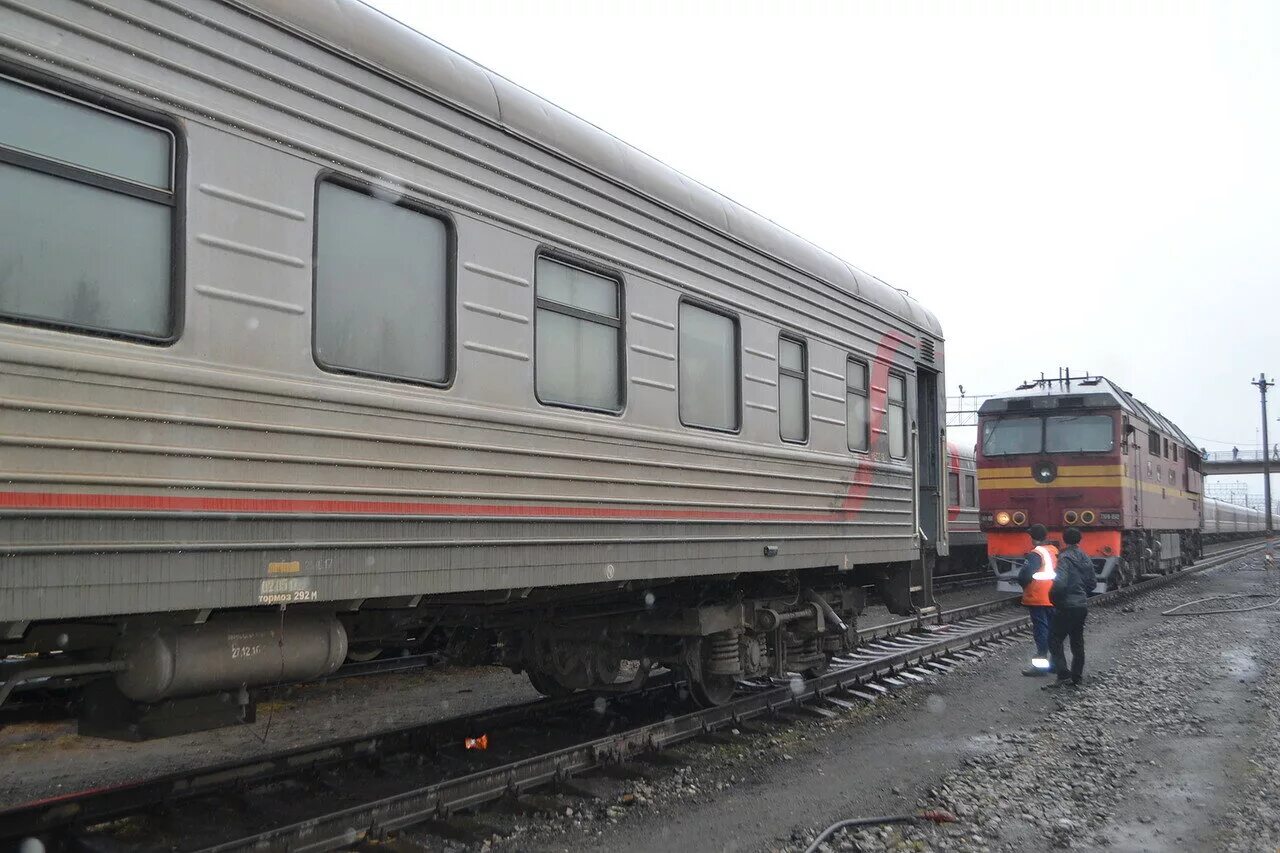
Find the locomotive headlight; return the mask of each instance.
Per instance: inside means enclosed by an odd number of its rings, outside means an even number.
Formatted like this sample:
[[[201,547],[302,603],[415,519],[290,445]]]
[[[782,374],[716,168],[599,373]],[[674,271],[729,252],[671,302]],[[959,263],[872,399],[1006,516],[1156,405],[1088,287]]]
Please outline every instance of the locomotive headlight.
[[[1006,526],[1010,523],[1011,519],[1010,513],[1006,511],[1000,511],[995,514],[995,521],[997,525]]]
[[[1077,512],[1073,510],[1067,510],[1063,517],[1066,524],[1071,525],[1076,524],[1079,519]]]
[[[1097,517],[1093,510],[1084,510],[1080,512],[1079,517],[1080,522],[1087,525],[1095,522]]]
[[[1015,525],[1022,525],[1026,523],[1027,517],[1025,513],[1021,511],[1014,511],[1012,515],[1012,520]]]

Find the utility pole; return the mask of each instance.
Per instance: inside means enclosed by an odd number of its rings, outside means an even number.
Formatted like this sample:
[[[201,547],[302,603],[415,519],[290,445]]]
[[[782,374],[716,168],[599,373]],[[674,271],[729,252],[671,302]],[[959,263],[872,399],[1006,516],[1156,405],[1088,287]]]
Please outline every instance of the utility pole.
[[[1262,453],[1263,465],[1266,530],[1269,534],[1274,531],[1272,515],[1271,486],[1271,455],[1268,434],[1267,399],[1267,390],[1275,384],[1266,379],[1265,373],[1260,373],[1259,378],[1250,383],[1259,389],[1261,399],[1262,419]]]

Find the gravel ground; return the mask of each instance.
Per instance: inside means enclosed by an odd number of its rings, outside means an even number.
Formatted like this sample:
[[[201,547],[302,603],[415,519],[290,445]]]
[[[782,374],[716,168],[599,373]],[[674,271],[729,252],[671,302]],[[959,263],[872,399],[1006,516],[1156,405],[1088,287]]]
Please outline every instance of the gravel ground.
[[[257,723],[139,743],[130,743],[77,736],[75,721],[20,723],[0,728],[0,807],[95,786],[113,784],[221,761],[457,715],[538,698],[526,678],[495,667],[435,667],[409,673],[378,675],[297,687],[259,704]]]
[[[946,807],[961,819],[953,825],[882,827],[835,835],[823,850],[902,851],[1017,851],[1055,849],[1126,851],[1275,851],[1280,844],[1280,786],[1275,769],[1280,748],[1280,676],[1272,662],[1280,656],[1280,608],[1221,616],[1170,618],[1159,615],[1170,606],[1211,594],[1269,592],[1280,597],[1280,573],[1264,573],[1257,557],[1181,581],[1124,607],[1094,608],[1087,629],[1089,666],[1081,689],[1042,692],[1043,681],[1018,674],[1030,651],[1027,640],[986,654],[984,661],[833,720],[743,727],[713,741],[670,751],[657,763],[637,765],[631,774],[591,778],[525,803],[514,815],[482,812],[455,846],[484,850],[736,851],[801,851],[823,826],[843,818]],[[405,841],[439,849],[440,838],[411,832]]]
[[[537,698],[525,677],[494,667],[436,667],[411,673],[364,677],[294,688],[258,705],[258,721],[254,724],[134,744],[77,736],[75,721],[17,723],[0,727],[0,807],[96,786],[108,785],[209,764],[237,756],[248,756],[314,743],[328,739],[459,715]],[[939,601],[946,608],[991,599],[990,588],[972,588],[949,593]],[[869,607],[859,624],[881,624],[899,619],[880,606]]]

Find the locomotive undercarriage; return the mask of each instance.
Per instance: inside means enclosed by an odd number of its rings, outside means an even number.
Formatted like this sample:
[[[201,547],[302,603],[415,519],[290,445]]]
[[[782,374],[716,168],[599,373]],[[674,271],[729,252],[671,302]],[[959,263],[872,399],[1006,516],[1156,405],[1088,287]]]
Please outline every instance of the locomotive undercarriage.
[[[1189,566],[1203,555],[1201,535],[1198,530],[1169,531],[1129,530],[1122,533],[1121,553],[1118,558],[1106,560],[1099,576],[1099,584],[1107,589],[1122,588],[1136,583],[1145,576],[1171,573]]]

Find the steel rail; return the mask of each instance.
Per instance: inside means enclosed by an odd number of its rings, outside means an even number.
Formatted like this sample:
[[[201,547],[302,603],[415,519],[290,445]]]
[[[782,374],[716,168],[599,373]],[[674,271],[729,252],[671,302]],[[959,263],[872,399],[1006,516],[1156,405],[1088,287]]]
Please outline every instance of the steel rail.
[[[368,840],[376,841],[388,833],[423,822],[446,818],[458,810],[473,807],[672,745],[739,722],[838,695],[869,696],[862,688],[877,679],[906,672],[916,681],[921,677],[910,672],[951,656],[965,657],[968,650],[1027,629],[1031,623],[1026,615],[1000,619],[996,611],[1008,607],[1006,600],[957,609],[983,613],[940,626],[928,626],[924,634],[901,634],[869,642],[834,671],[806,680],[769,688],[713,708],[705,709],[402,793],[206,848],[201,853],[229,853],[257,849],[287,849],[295,853],[332,850]],[[1152,591],[1265,547],[1265,543],[1254,543],[1216,556],[1200,565],[1096,596],[1091,600],[1102,605]]]
[[[218,851],[282,845],[292,850],[328,849],[353,843],[353,825],[359,837],[369,837],[553,781],[634,755],[663,747],[731,723],[845,692],[866,698],[859,686],[1028,628],[1027,616],[999,617],[1018,600],[1013,596],[859,630],[861,644],[853,654],[836,660],[838,669],[810,680],[756,690],[725,705],[686,714],[575,746],[410,791],[393,797],[210,848]],[[463,716],[392,729],[164,775],[159,777],[41,800],[0,810],[0,840],[12,840],[95,824],[141,811],[150,806],[273,781],[339,764],[460,742],[463,737],[552,715],[587,710],[595,700],[594,694],[579,693],[556,699],[543,699]],[[1201,565],[1095,597],[1095,601],[1112,600],[1158,587],[1264,547],[1264,543],[1252,543],[1222,554]],[[648,693],[671,689],[676,680],[671,677],[640,692]]]
[[[581,691],[565,697],[532,700],[472,714],[408,725],[214,764],[92,790],[67,794],[0,809],[0,841],[123,817],[154,805],[208,794],[227,788],[260,784],[345,763],[459,743],[463,738],[518,723],[591,709],[597,695]],[[859,630],[860,641],[864,642],[920,629],[923,624],[946,624],[949,612],[942,612],[923,619],[912,618]],[[642,689],[626,696],[637,699],[671,689],[677,682],[671,675],[657,675]],[[984,611],[984,607],[996,608],[1000,601],[959,609],[967,617]]]

